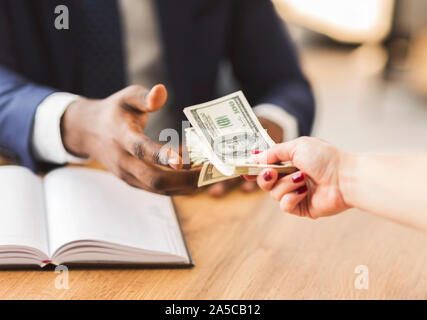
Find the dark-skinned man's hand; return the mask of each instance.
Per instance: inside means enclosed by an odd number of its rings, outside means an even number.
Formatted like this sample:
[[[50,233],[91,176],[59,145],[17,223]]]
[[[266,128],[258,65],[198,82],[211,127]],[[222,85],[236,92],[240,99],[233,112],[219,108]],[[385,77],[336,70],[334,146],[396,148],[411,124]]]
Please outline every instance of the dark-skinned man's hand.
[[[82,157],[90,157],[96,160],[108,170],[132,186],[152,192],[163,194],[184,194],[194,191],[197,186],[198,170],[182,170],[182,159],[178,153],[152,141],[143,134],[149,113],[157,111],[165,104],[167,97],[166,88],[162,85],[156,85],[149,91],[142,86],[132,85],[102,100],[94,100],[82,98],[72,103],[67,109],[61,121],[61,127],[63,143],[66,149],[73,154]]]

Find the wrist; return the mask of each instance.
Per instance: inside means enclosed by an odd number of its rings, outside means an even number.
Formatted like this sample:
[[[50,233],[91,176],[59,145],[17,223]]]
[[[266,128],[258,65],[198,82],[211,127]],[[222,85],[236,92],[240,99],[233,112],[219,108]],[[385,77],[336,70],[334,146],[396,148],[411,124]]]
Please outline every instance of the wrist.
[[[338,172],[339,188],[342,196],[345,203],[348,207],[356,207],[355,198],[355,192],[357,184],[357,180],[358,176],[357,172],[358,164],[360,160],[358,155],[350,153],[345,152],[341,152],[340,157]]]
[[[259,120],[263,128],[267,130],[267,132],[274,142],[279,143],[283,142],[285,137],[285,134],[283,128],[278,124],[273,121],[270,120],[263,117],[258,117]]]
[[[61,119],[61,136],[64,147],[69,153],[78,157],[85,158],[90,157],[90,141],[92,136],[91,132],[93,127],[89,123],[95,123],[91,121],[91,115],[93,107],[93,101],[85,98],[82,98],[75,101],[68,106]]]

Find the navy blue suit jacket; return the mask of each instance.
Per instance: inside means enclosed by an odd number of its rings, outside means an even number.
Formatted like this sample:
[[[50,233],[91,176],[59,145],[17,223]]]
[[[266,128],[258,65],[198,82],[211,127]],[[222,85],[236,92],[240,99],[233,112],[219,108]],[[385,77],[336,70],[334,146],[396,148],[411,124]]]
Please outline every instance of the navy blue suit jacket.
[[[293,46],[270,0],[156,0],[158,14],[169,80],[175,99],[174,104],[179,108],[216,98],[216,83],[220,61],[230,60],[236,78],[251,104],[270,103],[280,106],[298,119],[300,135],[309,135],[314,115],[314,103],[310,86],[301,72]],[[34,170],[38,165],[31,152],[31,134],[35,111],[44,98],[56,91],[61,91],[82,94],[82,65],[76,36],[84,28],[81,22],[81,5],[79,0],[46,0],[40,1],[18,0],[1,0],[0,5],[0,149],[18,156],[22,164]],[[54,7],[63,4],[67,5],[70,13],[70,30],[56,30],[54,26]]]

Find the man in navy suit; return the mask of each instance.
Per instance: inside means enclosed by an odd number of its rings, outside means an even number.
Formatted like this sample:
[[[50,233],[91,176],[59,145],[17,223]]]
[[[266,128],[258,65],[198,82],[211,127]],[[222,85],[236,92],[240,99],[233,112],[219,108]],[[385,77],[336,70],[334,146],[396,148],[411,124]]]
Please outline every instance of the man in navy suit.
[[[275,140],[289,139],[310,133],[313,120],[314,104],[311,88],[300,70],[294,48],[270,0],[61,0],[30,1],[26,0],[2,0],[0,4],[0,151],[16,157],[25,166],[37,171],[43,163],[62,164],[69,162],[81,162],[88,158],[96,159],[106,168],[130,184],[154,192],[170,194],[189,191],[194,185],[194,174],[186,170],[175,170],[159,167],[159,163],[180,169],[179,156],[172,151],[165,151],[157,142],[160,130],[169,127],[176,127],[182,116],[183,107],[210,100],[234,89],[221,80],[220,66],[229,65],[238,85],[244,92],[264,126]],[[69,28],[58,28],[55,22],[57,8],[61,5],[67,9],[69,16]],[[224,192],[226,184],[212,186],[211,192],[218,195]],[[254,186],[247,184],[245,188],[249,191]]]

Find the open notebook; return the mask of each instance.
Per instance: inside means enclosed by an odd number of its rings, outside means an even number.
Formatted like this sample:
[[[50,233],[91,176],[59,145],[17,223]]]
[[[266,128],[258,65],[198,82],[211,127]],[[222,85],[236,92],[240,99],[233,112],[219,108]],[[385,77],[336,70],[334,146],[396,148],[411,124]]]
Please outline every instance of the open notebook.
[[[171,198],[151,193],[131,187],[112,175],[101,171],[83,168],[64,168],[53,170],[42,179],[27,169],[16,166],[1,166],[0,174],[0,266],[22,266],[56,264],[75,265],[142,266],[150,265],[161,266],[191,266],[192,262],[176,216]]]

